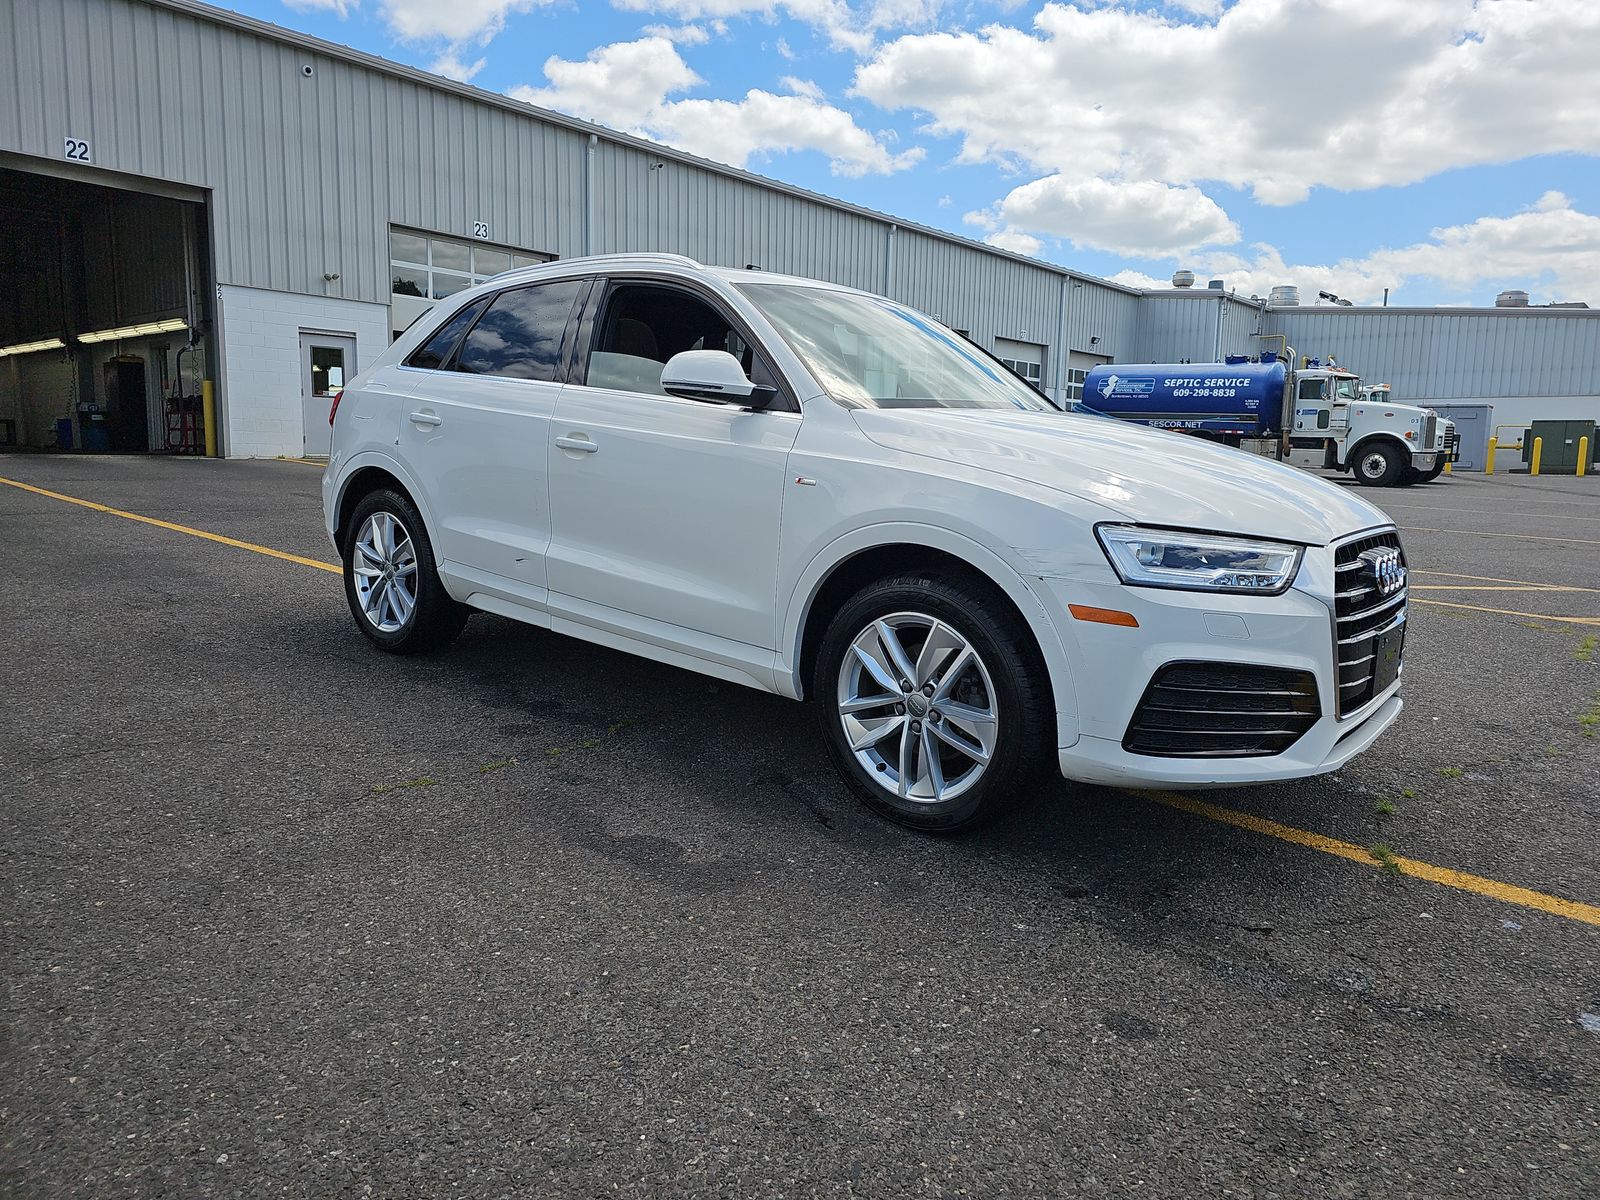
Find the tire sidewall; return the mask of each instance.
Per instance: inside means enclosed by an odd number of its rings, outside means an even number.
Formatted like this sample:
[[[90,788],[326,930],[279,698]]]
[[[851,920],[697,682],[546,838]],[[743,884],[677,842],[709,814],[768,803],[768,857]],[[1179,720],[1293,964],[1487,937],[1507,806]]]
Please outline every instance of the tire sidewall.
[[[454,615],[440,610],[453,604],[438,581],[435,559],[427,532],[419,512],[407,497],[388,489],[380,489],[363,498],[349,519],[342,548],[342,572],[347,603],[358,626],[368,639],[384,650],[399,653],[429,648],[437,641],[439,624]],[[415,593],[417,602],[409,619],[399,630],[388,632],[377,629],[363,611],[355,584],[353,569],[356,542],[361,528],[372,515],[381,512],[389,513],[403,526],[412,543],[417,565]]]
[[[1394,486],[1407,465],[1399,456],[1393,447],[1380,443],[1360,447],[1355,457],[1354,478],[1360,485],[1375,487]],[[1374,455],[1382,455],[1386,465],[1385,469],[1380,476],[1370,476],[1365,473],[1364,466],[1366,459]]]
[[[830,623],[819,652],[811,686],[828,751],[841,775],[868,807],[891,821],[928,833],[956,832],[982,819],[1009,800],[1030,766],[1029,737],[1038,721],[1029,687],[1021,676],[1029,667],[1016,641],[1017,634],[953,585],[931,578],[913,583],[899,579],[869,586],[846,603]],[[839,715],[836,701],[840,668],[852,642],[874,619],[899,612],[912,612],[934,617],[952,626],[972,645],[988,670],[999,726],[995,751],[981,779],[954,799],[937,803],[899,802],[878,784],[849,746]]]

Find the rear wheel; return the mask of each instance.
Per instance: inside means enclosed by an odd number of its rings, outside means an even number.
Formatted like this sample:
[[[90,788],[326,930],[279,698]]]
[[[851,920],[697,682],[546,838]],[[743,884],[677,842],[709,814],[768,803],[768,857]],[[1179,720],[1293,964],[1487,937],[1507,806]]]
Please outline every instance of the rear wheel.
[[[1356,482],[1364,486],[1389,487],[1401,482],[1402,472],[1409,468],[1404,452],[1398,447],[1386,442],[1369,443],[1358,449],[1354,459],[1353,472]]]
[[[348,604],[359,628],[379,648],[394,653],[420,653],[448,644],[461,632],[470,610],[450,598],[439,579],[433,551],[420,515],[409,498],[394,490],[380,489],[363,498],[349,520],[343,553],[343,573]]]
[[[1000,811],[1031,778],[1049,741],[1049,706],[1042,665],[1027,633],[989,589],[966,581],[906,575],[870,585],[845,604],[826,632],[812,683],[824,736],[837,769],[869,808],[902,825],[927,832],[954,832],[973,826]]]

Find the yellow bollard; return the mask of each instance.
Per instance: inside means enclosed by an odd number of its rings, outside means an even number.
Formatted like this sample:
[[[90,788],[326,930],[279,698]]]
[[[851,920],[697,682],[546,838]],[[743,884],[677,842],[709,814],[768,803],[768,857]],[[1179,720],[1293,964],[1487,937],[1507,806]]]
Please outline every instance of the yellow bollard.
[[[213,381],[205,379],[202,383],[202,410],[205,454],[208,458],[217,456],[216,412]]]
[[[1453,466],[1452,462],[1448,458],[1442,467],[1445,474],[1453,474],[1452,466]]]
[[[1498,447],[1498,438],[1491,436],[1487,445],[1487,457],[1485,467],[1485,474],[1489,475],[1493,475],[1495,471],[1495,458]]]
[[[1585,436],[1579,439],[1578,448],[1578,458],[1576,472],[1578,476],[1586,476],[1589,459],[1589,438]]]
[[[1533,441],[1531,459],[1530,474],[1537,477],[1540,473],[1542,450],[1542,437],[1536,437]]]

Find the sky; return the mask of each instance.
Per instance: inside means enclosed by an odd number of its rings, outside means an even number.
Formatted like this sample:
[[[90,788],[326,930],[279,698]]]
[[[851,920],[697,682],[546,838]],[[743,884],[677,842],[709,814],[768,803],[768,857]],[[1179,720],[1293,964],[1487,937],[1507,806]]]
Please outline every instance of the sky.
[[[1491,304],[1500,289],[1524,288],[1536,303],[1600,299],[1600,0],[659,0],[230,0],[225,7],[897,216],[1135,286],[1162,286],[1179,267],[1248,295],[1292,283],[1308,303],[1324,290],[1358,303],[1434,304]]]

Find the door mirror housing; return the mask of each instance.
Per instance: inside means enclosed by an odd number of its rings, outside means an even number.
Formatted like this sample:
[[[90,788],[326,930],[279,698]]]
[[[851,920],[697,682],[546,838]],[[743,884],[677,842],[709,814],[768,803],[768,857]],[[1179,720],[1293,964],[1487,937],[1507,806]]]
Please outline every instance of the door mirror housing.
[[[691,350],[674,354],[661,371],[661,387],[667,394],[705,402],[737,405],[754,410],[766,409],[777,396],[776,388],[755,384],[747,377],[738,359],[723,350]]]

